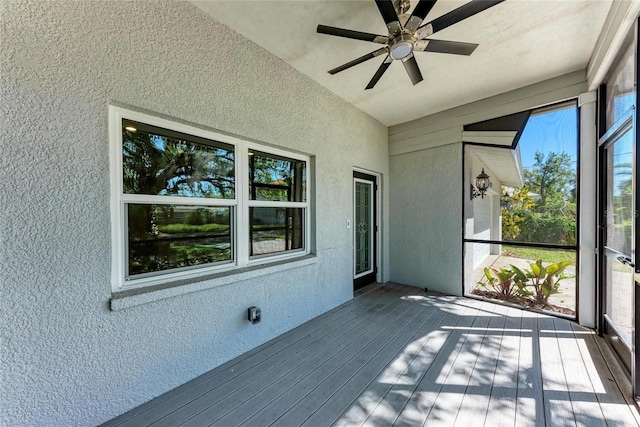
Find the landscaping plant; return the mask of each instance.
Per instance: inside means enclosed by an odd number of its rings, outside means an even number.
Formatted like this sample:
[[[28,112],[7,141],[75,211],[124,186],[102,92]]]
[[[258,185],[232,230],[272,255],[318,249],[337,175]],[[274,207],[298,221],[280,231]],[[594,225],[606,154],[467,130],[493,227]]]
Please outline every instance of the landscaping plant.
[[[572,276],[564,274],[564,270],[572,263],[569,261],[563,261],[556,263],[551,263],[545,266],[540,259],[530,264],[530,269],[523,270],[513,265],[509,268],[491,269],[485,267],[484,272],[487,282],[479,281],[478,284],[485,287],[489,286],[493,288],[498,298],[505,300],[511,296],[516,295],[531,299],[537,304],[547,305],[550,296],[559,293],[560,289],[560,281]]]
[[[484,268],[484,274],[487,279],[487,283],[481,281],[477,283],[486,286],[491,286],[501,299],[508,299],[508,297],[516,294],[517,290],[513,278],[515,272],[511,270],[503,268],[498,269],[492,268]]]
[[[564,270],[572,263],[568,261],[564,261],[543,266],[542,260],[538,260],[530,265],[531,268],[524,271],[511,264],[511,269],[514,273],[514,278],[519,294],[526,297],[532,297],[536,303],[548,304],[548,300],[551,295],[559,293],[561,280],[571,276],[563,274]],[[533,288],[532,291],[527,288]]]

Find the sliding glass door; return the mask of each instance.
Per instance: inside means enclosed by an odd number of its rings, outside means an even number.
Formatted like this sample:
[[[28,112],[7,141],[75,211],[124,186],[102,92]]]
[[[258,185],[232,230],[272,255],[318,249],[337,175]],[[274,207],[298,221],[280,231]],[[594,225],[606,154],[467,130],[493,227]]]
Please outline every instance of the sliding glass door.
[[[634,204],[634,188],[633,181],[635,168],[634,155],[634,135],[632,118],[630,114],[627,119],[603,138],[601,149],[602,173],[604,177],[604,187],[602,191],[602,200],[604,209],[602,213],[603,225],[603,255],[602,265],[604,293],[603,316],[604,326],[603,330],[620,356],[628,370],[632,371],[632,358],[634,343],[634,313],[635,309],[634,298],[634,246],[633,242]]]
[[[636,89],[637,57],[637,24],[629,33],[618,56],[599,91],[599,118],[598,122],[599,136],[598,166],[600,183],[598,200],[599,210],[598,230],[599,262],[600,316],[598,328],[616,352],[628,371],[636,398],[640,392],[640,354],[636,349],[640,320],[640,282],[639,247],[638,243],[640,239],[638,201],[638,128],[636,123],[638,96]]]

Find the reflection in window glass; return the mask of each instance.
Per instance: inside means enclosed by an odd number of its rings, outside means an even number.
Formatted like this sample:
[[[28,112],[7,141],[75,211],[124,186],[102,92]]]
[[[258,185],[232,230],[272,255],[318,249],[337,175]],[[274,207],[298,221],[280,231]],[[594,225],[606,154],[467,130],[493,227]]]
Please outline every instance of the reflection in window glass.
[[[190,267],[232,260],[231,229],[231,207],[211,207],[176,205],[127,204],[128,241],[129,252],[128,263],[128,276],[150,273],[170,269]]]
[[[373,218],[373,182],[355,181],[355,219],[354,223],[355,265],[355,274],[358,275],[372,271],[374,249],[373,246],[373,233],[374,229]]]
[[[302,202],[306,202],[306,161],[296,160],[256,151],[252,151],[249,155],[250,200],[277,201]]]
[[[304,223],[303,225],[304,212],[304,208],[266,207],[254,207],[250,209],[250,247],[252,256],[303,249],[304,245],[303,237]]]
[[[633,273],[632,269],[608,257],[605,257],[606,263],[605,272],[606,276],[605,280],[606,285],[606,313],[609,319],[615,326],[617,331],[622,339],[632,348],[634,299],[634,286]]]
[[[621,56],[617,61],[617,65],[606,79],[606,130],[610,129],[631,107],[635,106],[636,99],[635,92],[634,48],[635,44],[634,42],[635,31],[632,30],[624,43]]]
[[[123,177],[124,193],[135,194],[233,199],[235,197],[234,154],[233,146],[129,120],[123,120]]]
[[[633,190],[632,186],[633,174],[633,137],[630,127],[614,144],[612,149],[607,149],[607,178],[608,182],[606,218],[607,246],[625,254],[631,254],[631,247],[633,215]]]

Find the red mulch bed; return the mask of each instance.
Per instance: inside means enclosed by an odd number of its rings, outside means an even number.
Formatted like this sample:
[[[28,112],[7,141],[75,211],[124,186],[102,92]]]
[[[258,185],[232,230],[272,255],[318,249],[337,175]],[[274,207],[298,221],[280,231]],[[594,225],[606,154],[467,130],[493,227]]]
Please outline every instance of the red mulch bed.
[[[575,311],[569,308],[548,304],[537,303],[527,298],[511,295],[507,299],[503,299],[499,293],[495,292],[478,289],[473,289],[472,294],[493,300],[504,301],[539,310],[547,311],[571,316],[575,316]]]

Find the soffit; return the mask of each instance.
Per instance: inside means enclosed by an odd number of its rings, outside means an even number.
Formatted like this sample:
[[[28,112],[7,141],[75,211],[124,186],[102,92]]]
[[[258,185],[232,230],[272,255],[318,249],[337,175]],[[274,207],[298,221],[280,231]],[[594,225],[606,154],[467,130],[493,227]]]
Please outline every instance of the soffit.
[[[523,186],[523,181],[519,146],[514,149],[508,148],[490,147],[475,145],[467,145],[466,150],[477,157],[495,176],[490,178],[496,178],[501,181],[503,185],[511,186],[519,188]]]

